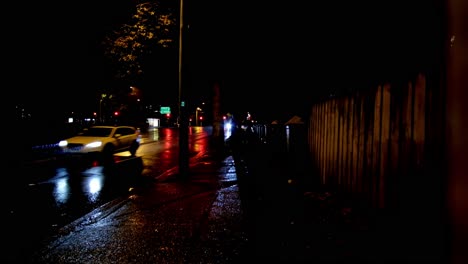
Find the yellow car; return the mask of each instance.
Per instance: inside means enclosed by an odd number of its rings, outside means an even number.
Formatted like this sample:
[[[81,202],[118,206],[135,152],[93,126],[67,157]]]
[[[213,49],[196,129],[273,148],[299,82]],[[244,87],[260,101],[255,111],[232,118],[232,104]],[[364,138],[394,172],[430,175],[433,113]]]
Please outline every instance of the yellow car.
[[[105,157],[110,157],[119,152],[128,151],[133,157],[140,145],[141,138],[141,134],[138,128],[131,126],[105,126],[101,125],[99,126],[93,126],[86,128],[76,136],[61,140],[58,144],[63,154],[96,154]]]

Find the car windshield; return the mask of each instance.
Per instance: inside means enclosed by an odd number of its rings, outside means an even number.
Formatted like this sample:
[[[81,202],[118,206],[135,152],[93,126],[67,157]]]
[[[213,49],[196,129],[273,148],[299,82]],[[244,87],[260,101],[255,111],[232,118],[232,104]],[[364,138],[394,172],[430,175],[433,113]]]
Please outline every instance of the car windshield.
[[[82,131],[81,136],[100,137],[106,137],[110,136],[111,132],[112,132],[112,128],[104,128],[92,127]]]

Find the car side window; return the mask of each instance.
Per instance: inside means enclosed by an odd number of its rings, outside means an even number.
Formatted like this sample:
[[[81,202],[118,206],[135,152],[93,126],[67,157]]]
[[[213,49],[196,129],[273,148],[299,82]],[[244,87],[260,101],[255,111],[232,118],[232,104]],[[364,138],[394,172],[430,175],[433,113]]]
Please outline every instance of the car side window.
[[[133,134],[134,133],[132,129],[128,128],[119,128],[116,133],[119,134],[123,135],[121,136]]]
[[[125,135],[124,130],[123,128],[117,128],[116,131],[115,135],[116,134],[117,135],[121,135],[119,136]]]

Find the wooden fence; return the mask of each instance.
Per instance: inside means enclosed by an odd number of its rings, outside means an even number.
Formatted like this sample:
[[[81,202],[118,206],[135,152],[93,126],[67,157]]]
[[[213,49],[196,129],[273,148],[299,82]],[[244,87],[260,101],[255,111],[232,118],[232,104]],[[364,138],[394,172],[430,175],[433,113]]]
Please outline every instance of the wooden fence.
[[[389,83],[364,91],[360,91],[345,97],[330,99],[312,106],[307,137],[312,160],[319,173],[321,184],[364,198],[374,207],[380,208],[397,207],[410,193],[413,188],[424,188],[424,181],[431,182],[432,188],[438,183],[425,173],[429,170],[440,169],[429,162],[437,162],[437,158],[442,156],[435,152],[441,149],[440,133],[443,129],[441,94],[435,79],[428,85],[426,76],[419,74],[414,79],[396,84]]]

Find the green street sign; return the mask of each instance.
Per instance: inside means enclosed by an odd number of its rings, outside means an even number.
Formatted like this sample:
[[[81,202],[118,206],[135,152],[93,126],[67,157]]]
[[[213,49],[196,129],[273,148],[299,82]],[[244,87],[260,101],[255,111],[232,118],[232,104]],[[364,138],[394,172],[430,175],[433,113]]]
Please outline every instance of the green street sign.
[[[160,113],[163,114],[170,114],[171,112],[170,107],[160,107]]]

